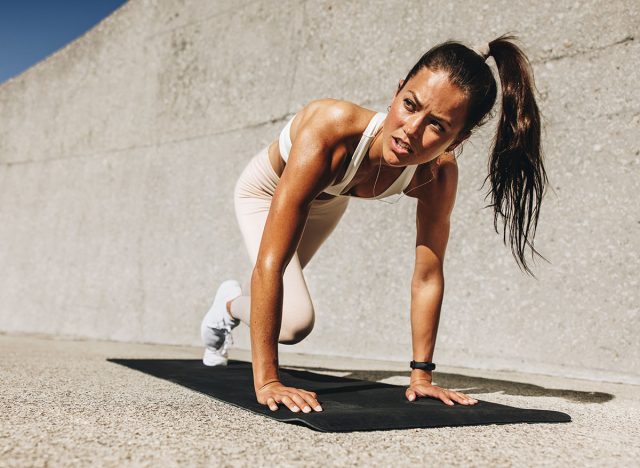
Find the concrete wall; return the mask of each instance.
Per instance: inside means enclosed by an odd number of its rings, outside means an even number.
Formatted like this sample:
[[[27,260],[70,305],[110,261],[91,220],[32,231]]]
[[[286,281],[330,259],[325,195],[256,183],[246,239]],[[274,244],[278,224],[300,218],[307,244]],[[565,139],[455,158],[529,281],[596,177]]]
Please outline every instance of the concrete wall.
[[[545,120],[545,150],[551,185],[541,216],[536,245],[551,263],[538,263],[536,281],[520,274],[509,252],[493,229],[481,189],[493,125],[482,128],[460,159],[460,183],[446,263],[447,288],[435,357],[437,363],[476,368],[507,369],[640,383],[639,312],[640,209],[637,200],[640,155],[639,6],[635,0],[565,2],[487,1],[479,8],[477,2],[373,1],[186,1],[132,0],[76,41],[0,87],[0,330],[128,341],[199,344],[198,325],[220,280],[248,275],[251,270],[233,214],[232,188],[248,159],[276,136],[288,118],[309,100],[322,97],[347,99],[380,111],[386,108],[398,81],[427,48],[450,37],[475,45],[509,30],[518,33],[532,61]],[[353,200],[343,221],[306,270],[317,311],[316,329],[306,340],[286,351],[410,360],[409,285],[413,265],[414,201],[406,198],[393,206],[377,201]],[[236,345],[248,348],[248,329],[242,326],[236,334]]]

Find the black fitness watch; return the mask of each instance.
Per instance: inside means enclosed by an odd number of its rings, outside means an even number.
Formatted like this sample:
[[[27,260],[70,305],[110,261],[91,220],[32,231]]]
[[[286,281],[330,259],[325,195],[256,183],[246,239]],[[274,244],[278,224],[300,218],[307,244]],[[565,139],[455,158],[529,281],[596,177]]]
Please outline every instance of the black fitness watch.
[[[413,361],[413,359],[410,363],[410,367],[413,369],[418,369],[430,371],[435,370],[436,366],[435,363],[431,362],[421,362]]]

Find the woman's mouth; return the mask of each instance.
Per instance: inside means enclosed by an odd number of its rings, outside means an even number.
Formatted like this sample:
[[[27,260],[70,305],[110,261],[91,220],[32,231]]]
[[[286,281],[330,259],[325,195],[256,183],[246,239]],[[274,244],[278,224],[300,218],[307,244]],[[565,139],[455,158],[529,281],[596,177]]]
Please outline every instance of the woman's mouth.
[[[411,147],[397,138],[393,137],[392,136],[392,141],[393,151],[400,154],[408,154],[412,152]]]

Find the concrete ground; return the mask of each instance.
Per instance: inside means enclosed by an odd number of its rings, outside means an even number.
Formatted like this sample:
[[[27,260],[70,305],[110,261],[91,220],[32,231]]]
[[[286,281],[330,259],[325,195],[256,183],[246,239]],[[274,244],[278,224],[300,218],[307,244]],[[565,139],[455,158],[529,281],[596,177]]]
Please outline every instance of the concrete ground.
[[[523,374],[440,367],[434,380],[445,387],[456,388],[482,400],[522,407],[556,410],[571,414],[573,422],[564,424],[517,424],[351,433],[321,433],[299,426],[281,423],[226,404],[171,383],[107,362],[106,358],[200,358],[199,348],[67,340],[37,337],[0,335],[0,466],[140,466],[214,465],[221,466],[423,466],[637,466],[640,458],[640,390],[637,386]],[[282,354],[282,365],[312,369],[331,369],[337,374],[401,384],[409,380],[404,364]],[[234,351],[231,358],[247,359],[247,352]]]

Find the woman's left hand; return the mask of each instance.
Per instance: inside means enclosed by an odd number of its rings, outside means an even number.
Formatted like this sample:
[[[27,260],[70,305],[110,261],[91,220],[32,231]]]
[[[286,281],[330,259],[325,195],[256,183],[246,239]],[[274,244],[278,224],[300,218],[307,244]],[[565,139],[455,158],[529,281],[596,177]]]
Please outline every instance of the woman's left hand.
[[[454,405],[454,401],[464,405],[473,405],[479,402],[478,401],[460,392],[449,390],[433,385],[428,380],[418,380],[410,384],[405,393],[406,396],[409,401],[413,401],[418,397],[430,397],[442,400],[445,404]]]

